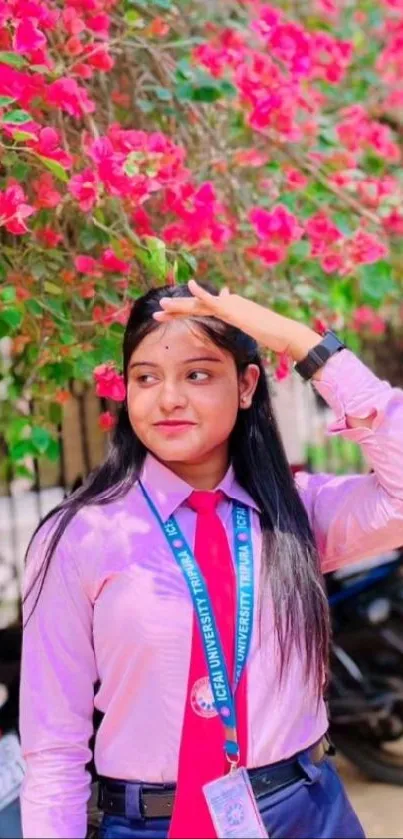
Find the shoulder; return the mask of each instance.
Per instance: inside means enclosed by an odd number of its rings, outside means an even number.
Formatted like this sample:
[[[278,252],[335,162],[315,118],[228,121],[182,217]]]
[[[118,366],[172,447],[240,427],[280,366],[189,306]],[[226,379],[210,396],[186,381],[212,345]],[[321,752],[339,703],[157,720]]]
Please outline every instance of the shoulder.
[[[106,549],[118,549],[127,533],[145,533],[150,529],[148,510],[139,487],[136,483],[125,495],[106,502],[85,504],[77,509],[67,504],[56,510],[40,525],[31,542],[27,557],[29,562],[34,557],[41,556],[57,542],[55,553],[62,559],[65,555],[79,563],[83,555],[88,560],[93,552],[97,555],[104,553]]]
[[[55,512],[39,526],[32,540],[28,551],[25,575],[25,586],[42,572],[51,553],[51,562],[49,566],[55,574],[81,583],[88,592],[92,595],[100,580],[130,563],[136,551],[141,551],[146,537],[148,541],[151,528],[150,517],[141,492],[136,484],[124,496],[102,504],[86,504],[79,509],[69,519],[69,507],[65,506]]]

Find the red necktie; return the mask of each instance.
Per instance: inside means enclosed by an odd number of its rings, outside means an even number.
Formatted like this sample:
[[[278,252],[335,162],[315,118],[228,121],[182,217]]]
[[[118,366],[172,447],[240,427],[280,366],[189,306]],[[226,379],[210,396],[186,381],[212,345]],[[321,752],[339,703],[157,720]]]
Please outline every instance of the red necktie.
[[[224,727],[213,706],[213,698],[209,684],[208,669],[196,615],[194,613],[192,644],[187,693],[179,758],[178,778],[174,809],[169,834],[170,839],[212,839],[216,834],[202,790],[205,783],[227,774],[229,767],[224,750]],[[235,648],[235,621],[237,602],[234,567],[224,527],[216,511],[217,504],[223,496],[221,492],[206,492],[196,491],[188,498],[188,503],[197,513],[195,544],[195,556],[208,590],[222,645],[231,685],[233,681]],[[246,765],[247,732],[246,673],[245,667],[236,692],[237,729],[241,764]]]

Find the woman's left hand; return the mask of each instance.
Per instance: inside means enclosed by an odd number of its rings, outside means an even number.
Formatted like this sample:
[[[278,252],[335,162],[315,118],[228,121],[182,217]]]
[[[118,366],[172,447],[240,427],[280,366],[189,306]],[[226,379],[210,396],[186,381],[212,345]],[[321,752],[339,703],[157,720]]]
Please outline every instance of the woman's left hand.
[[[210,294],[192,279],[188,285],[193,297],[161,298],[161,311],[154,314],[154,318],[159,322],[168,322],[176,319],[207,316],[214,317],[242,330],[269,349],[277,353],[288,353],[296,363],[303,359],[312,348],[320,342],[321,336],[305,325],[281,315],[252,301],[223,289],[218,296]]]

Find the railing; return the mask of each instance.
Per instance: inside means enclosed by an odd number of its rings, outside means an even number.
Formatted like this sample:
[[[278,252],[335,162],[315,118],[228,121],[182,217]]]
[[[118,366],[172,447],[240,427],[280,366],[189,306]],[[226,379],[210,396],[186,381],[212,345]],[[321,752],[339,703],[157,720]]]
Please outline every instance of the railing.
[[[16,478],[10,467],[0,488],[0,626],[4,626],[15,617],[19,602],[24,555],[33,531],[42,517],[59,503],[78,481],[83,479],[102,459],[105,449],[105,435],[100,430],[97,423],[98,416],[105,408],[105,402],[96,398],[91,390],[83,388],[72,389],[71,400],[66,404],[62,426],[56,429],[60,445],[59,457],[55,463],[33,460],[28,464],[33,474],[33,480]]]

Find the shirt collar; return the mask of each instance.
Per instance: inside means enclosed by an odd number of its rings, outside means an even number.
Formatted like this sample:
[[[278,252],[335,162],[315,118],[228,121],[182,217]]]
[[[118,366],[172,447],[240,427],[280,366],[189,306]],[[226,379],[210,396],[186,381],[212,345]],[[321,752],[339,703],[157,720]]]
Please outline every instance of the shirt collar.
[[[153,455],[147,454],[141,474],[141,481],[164,522],[185,502],[192,492],[193,488],[156,459]],[[232,464],[223,479],[216,488],[221,490],[229,498],[252,508],[259,512],[259,507],[247,492],[236,480]]]

